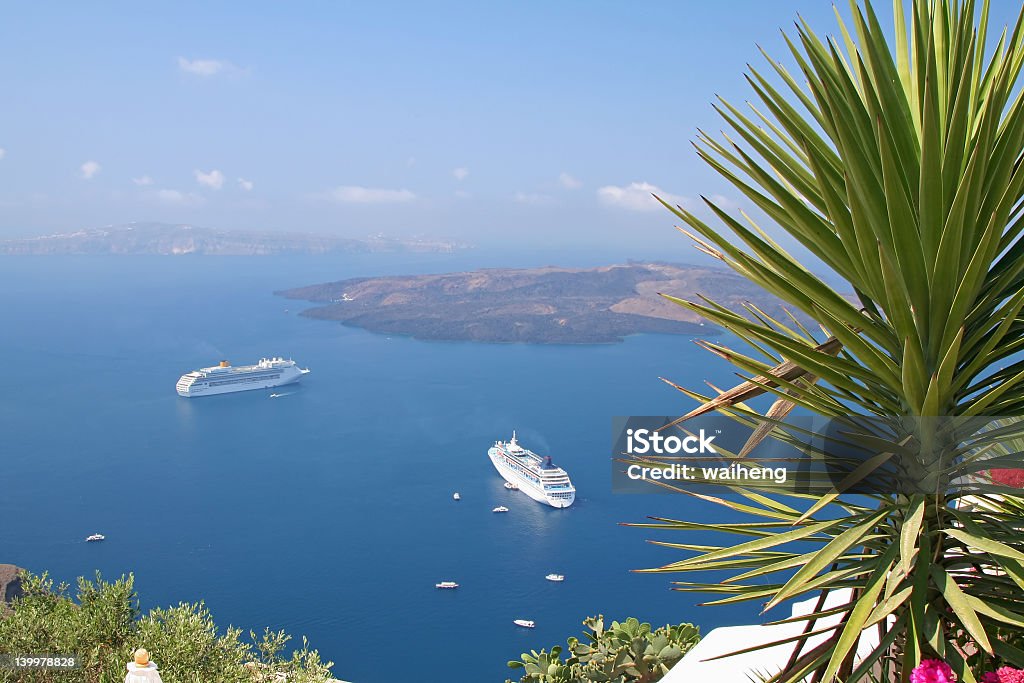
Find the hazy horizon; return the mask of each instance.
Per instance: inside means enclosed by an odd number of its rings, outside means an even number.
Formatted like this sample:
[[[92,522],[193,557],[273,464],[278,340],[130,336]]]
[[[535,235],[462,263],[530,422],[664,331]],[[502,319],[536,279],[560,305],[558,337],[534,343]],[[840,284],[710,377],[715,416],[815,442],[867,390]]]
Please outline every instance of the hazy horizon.
[[[717,132],[722,126],[711,105],[717,93],[739,106],[752,95],[743,77],[748,62],[768,74],[757,44],[791,67],[779,29],[790,31],[799,13],[819,32],[836,33],[832,4],[814,0],[778,2],[650,3],[642,7],[609,3],[377,5],[315,3],[303,6],[116,5],[102,10],[85,5],[10,7],[0,45],[8,105],[0,114],[0,240],[130,222],[188,223],[218,229],[329,233],[350,238],[376,233],[446,237],[481,245],[641,245],[646,248],[684,246],[668,213],[649,198],[652,190],[692,208],[701,194],[721,196],[729,206],[746,207],[739,194],[701,162],[690,145],[698,127]],[[1013,2],[994,2],[991,16],[999,26],[1016,18]],[[887,24],[891,6],[881,2],[876,10]]]

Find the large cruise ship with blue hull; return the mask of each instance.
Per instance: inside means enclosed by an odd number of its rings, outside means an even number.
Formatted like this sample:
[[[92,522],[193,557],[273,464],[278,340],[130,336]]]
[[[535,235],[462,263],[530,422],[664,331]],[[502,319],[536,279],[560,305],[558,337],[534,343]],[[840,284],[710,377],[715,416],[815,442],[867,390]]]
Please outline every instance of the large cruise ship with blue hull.
[[[566,471],[553,464],[550,456],[541,456],[520,446],[514,433],[509,441],[497,441],[487,452],[492,463],[504,479],[536,501],[558,508],[567,508],[575,501],[575,490]]]
[[[310,370],[300,368],[293,360],[281,358],[263,358],[257,364],[242,366],[232,366],[226,361],[221,361],[219,365],[200,369],[186,373],[179,378],[176,387],[177,393],[184,397],[205,396],[276,387],[297,382]]]

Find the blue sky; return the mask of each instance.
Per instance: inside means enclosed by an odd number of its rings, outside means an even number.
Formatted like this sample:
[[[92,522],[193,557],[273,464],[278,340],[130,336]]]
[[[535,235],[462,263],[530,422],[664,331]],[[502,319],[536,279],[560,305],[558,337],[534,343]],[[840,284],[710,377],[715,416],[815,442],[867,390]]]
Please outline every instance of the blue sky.
[[[447,235],[481,243],[614,245],[631,242],[675,244],[672,217],[645,200],[650,185],[676,197],[734,193],[696,158],[689,144],[698,126],[720,129],[709,104],[716,92],[740,103],[749,95],[742,77],[746,62],[760,63],[755,42],[784,57],[778,28],[790,26],[798,12],[823,33],[835,29],[831,4],[821,0],[723,1],[714,2],[158,3],[24,3],[6,6],[0,33],[0,72],[5,94],[0,119],[0,236],[29,235],[131,221],[186,222],[213,227],[314,231],[359,236],[371,233]],[[992,12],[998,24],[1011,21],[1018,6],[1003,1]]]

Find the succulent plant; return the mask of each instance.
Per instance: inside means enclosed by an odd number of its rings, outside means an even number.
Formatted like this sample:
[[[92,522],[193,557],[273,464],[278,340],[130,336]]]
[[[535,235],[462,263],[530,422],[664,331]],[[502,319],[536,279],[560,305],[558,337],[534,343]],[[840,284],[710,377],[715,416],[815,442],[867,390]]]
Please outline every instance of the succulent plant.
[[[509,667],[522,670],[521,683],[652,683],[661,679],[700,639],[699,629],[691,624],[666,625],[652,631],[650,624],[631,617],[622,622],[613,621],[606,629],[603,614],[583,620],[586,630],[582,640],[571,636],[567,641],[567,660],[561,660],[562,648],[557,646],[539,652],[523,653],[520,660],[509,661]]]

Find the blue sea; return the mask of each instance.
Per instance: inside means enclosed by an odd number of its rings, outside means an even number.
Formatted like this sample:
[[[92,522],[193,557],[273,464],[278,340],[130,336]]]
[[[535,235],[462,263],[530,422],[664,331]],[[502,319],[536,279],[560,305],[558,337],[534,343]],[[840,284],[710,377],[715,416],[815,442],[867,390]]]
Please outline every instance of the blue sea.
[[[342,679],[356,683],[488,683],[514,674],[505,663],[522,652],[563,643],[589,615],[716,626],[757,621],[756,607],[697,608],[698,596],[669,591],[674,575],[630,572],[674,561],[681,553],[647,543],[648,539],[694,542],[693,536],[622,527],[651,515],[712,521],[725,515],[686,496],[612,494],[609,448],[611,416],[680,413],[693,403],[657,379],[662,375],[682,384],[729,383],[733,370],[680,336],[639,335],[612,345],[554,346],[428,342],[381,335],[297,315],[307,304],[275,297],[274,290],[354,276],[452,271],[483,266],[596,265],[621,259],[601,254],[502,254],[473,251],[450,255],[424,254],[297,257],[9,257],[0,259],[0,352],[4,358],[0,394],[0,560],[66,580],[100,571],[106,579],[133,572],[144,609],[204,599],[220,624],[306,635]],[[240,364],[275,354],[294,358],[313,372],[272,400],[269,390],[191,400],[178,397],[173,387],[181,373],[225,358]],[[570,473],[579,492],[574,507],[556,511],[505,489],[485,454],[489,445],[515,431],[526,446],[551,456]],[[442,579],[461,583],[455,592],[433,588]],[[536,621],[532,632],[512,625],[517,617]],[[83,543],[95,531],[107,535],[105,543]],[[567,576],[560,585],[543,579],[551,571]],[[498,504],[511,508],[504,516],[490,512]]]

